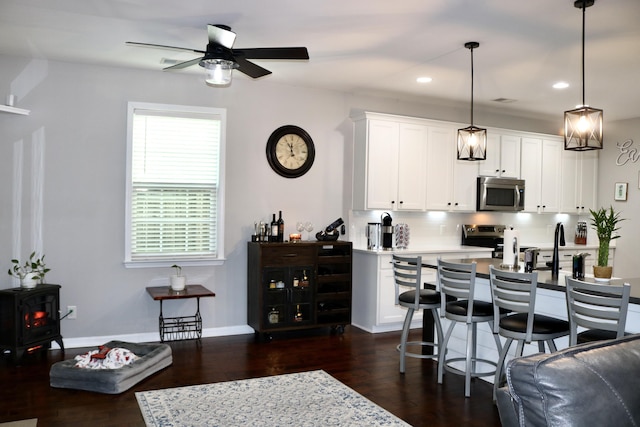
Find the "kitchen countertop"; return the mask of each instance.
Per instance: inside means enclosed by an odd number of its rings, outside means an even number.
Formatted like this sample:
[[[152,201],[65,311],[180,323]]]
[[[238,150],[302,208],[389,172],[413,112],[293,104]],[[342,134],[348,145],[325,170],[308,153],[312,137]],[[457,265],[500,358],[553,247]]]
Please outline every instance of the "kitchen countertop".
[[[366,253],[383,255],[388,254],[417,254],[440,253],[471,252],[484,252],[491,253],[493,248],[463,245],[426,245],[422,246],[411,247],[407,249],[379,250],[371,250],[364,248],[353,248],[354,252]],[[565,246],[560,247],[561,250],[575,250],[577,253],[585,250],[593,250],[598,249],[598,244],[579,245],[567,242]],[[537,244],[522,243],[521,247],[527,247],[538,248],[541,250],[553,250],[553,243]],[[615,248],[612,244],[611,249]]]
[[[540,288],[564,292],[565,288],[565,276],[571,275],[571,270],[560,270],[559,279],[552,279],[551,270],[533,270],[538,272],[538,285]],[[502,263],[502,259],[486,258],[472,258],[468,259],[446,259],[450,262],[465,263],[477,262],[476,272],[477,277],[489,280],[489,267],[492,265],[498,269]],[[636,304],[640,304],[640,278],[614,278],[609,282],[598,282],[604,284],[608,283],[615,284],[629,283],[631,286],[631,292],[630,303]],[[423,258],[422,266],[430,268],[437,268],[437,258],[429,259]],[[596,282],[592,277],[585,277],[582,281],[589,282]],[[524,264],[521,264],[519,271],[523,273]]]

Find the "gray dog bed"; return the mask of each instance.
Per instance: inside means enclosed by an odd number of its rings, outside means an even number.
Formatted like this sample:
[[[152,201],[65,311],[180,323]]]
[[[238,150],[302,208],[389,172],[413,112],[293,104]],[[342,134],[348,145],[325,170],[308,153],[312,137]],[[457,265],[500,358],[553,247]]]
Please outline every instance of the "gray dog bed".
[[[50,370],[50,386],[58,388],[64,388],[77,389],[110,394],[120,394],[147,377],[172,364],[172,355],[171,348],[166,344],[154,344],[132,343],[117,341],[111,341],[103,345],[110,348],[124,348],[130,350],[140,358],[129,364],[117,369],[89,369],[75,367],[76,361],[72,359],[54,363]]]

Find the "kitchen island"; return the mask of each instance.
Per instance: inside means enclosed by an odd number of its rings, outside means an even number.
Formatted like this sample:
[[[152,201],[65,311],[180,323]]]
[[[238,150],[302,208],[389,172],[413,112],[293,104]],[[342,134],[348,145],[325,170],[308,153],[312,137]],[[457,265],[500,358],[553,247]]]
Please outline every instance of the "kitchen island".
[[[538,274],[538,287],[541,288],[564,293],[565,289],[565,276],[573,274],[570,269],[561,269],[558,279],[553,279],[550,269],[545,268],[535,270]],[[503,260],[490,258],[464,258],[454,259],[446,258],[447,261],[457,263],[469,263],[476,262],[476,273],[478,278],[489,280],[489,267],[492,266],[499,269]],[[608,282],[598,282],[605,284],[607,283],[619,285],[623,283],[629,283],[631,287],[631,292],[630,303],[640,305],[640,277],[635,278],[613,278]],[[437,258],[423,258],[422,263],[423,267],[437,269]],[[582,280],[586,282],[596,282],[594,278],[589,275]],[[520,263],[518,271],[523,272],[524,263]]]

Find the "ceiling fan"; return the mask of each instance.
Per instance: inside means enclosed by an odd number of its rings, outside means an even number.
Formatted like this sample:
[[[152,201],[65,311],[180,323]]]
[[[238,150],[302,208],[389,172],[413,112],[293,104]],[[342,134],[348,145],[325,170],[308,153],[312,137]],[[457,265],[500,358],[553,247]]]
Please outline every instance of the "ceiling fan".
[[[309,60],[309,55],[306,47],[285,47],[232,49],[236,36],[229,26],[223,25],[214,25],[208,24],[208,43],[205,51],[195,49],[136,42],[126,42],[128,45],[159,48],[193,52],[203,56],[164,68],[164,70],[174,70],[188,67],[197,64],[205,68],[207,72],[206,84],[217,86],[225,86],[231,84],[231,72],[235,69],[253,78],[264,77],[272,72],[248,60],[250,59],[273,59],[296,60]]]

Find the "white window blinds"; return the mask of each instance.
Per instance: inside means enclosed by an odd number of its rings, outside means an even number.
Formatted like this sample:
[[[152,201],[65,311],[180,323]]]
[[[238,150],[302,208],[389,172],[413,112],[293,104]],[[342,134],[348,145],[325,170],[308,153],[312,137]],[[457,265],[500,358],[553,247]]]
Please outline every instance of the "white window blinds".
[[[129,260],[193,260],[218,257],[220,174],[220,158],[223,129],[223,116],[212,112],[173,110],[167,105],[164,109],[130,108],[130,192],[129,239]]]

